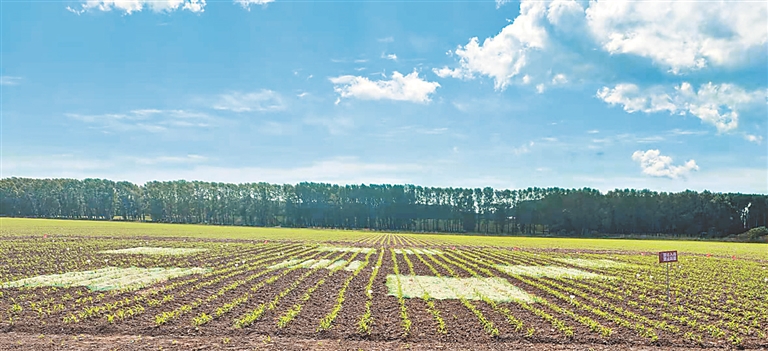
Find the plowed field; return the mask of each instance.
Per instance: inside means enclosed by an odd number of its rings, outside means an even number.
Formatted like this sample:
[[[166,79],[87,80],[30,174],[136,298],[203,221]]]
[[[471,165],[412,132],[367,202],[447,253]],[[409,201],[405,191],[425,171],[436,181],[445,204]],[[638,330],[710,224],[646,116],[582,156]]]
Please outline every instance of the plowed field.
[[[222,348],[341,349],[500,349],[519,348],[562,349],[573,348],[616,349],[620,347],[651,348],[768,348],[768,262],[756,257],[745,258],[681,251],[678,263],[660,265],[654,252],[627,250],[591,250],[567,247],[540,248],[484,245],[482,236],[462,245],[416,235],[360,233],[342,240],[314,241],[282,239],[276,240],[153,238],[132,239],[49,234],[0,237],[0,349],[50,348],[126,349],[218,347]],[[670,282],[669,295],[666,284],[668,271]]]

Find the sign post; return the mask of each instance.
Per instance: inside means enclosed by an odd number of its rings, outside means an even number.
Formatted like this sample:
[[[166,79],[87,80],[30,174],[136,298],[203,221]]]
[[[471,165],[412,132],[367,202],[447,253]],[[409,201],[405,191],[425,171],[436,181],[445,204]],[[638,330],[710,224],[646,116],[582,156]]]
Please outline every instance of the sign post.
[[[677,251],[663,251],[658,253],[659,259],[659,263],[669,263],[676,262],[678,261],[677,256],[678,258]],[[666,277],[667,287],[668,302],[671,306],[670,282],[669,277],[670,265],[668,264],[667,267]]]

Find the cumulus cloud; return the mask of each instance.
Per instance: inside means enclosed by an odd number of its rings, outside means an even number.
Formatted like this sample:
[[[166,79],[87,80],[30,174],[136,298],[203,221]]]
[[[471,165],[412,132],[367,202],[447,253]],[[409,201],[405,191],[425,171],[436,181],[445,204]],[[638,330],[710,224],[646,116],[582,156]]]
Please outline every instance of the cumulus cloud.
[[[632,155],[632,160],[638,162],[640,165],[644,174],[656,177],[666,177],[672,179],[676,179],[681,177],[685,177],[692,171],[698,171],[699,168],[695,161],[691,159],[684,164],[679,166],[672,165],[673,161],[671,157],[661,155],[659,150],[655,149],[644,151],[635,151]]]
[[[762,142],[763,138],[762,136],[747,134],[745,134],[744,137],[747,141],[759,144]]]
[[[253,5],[266,5],[266,4],[274,2],[276,0],[234,0],[234,4],[235,3],[240,5],[247,10],[250,10],[250,6]]]
[[[546,31],[540,22],[546,17],[546,4],[538,1],[523,1],[520,6],[520,15],[509,25],[503,28],[500,33],[493,37],[486,38],[481,44],[477,37],[472,37],[466,45],[460,46],[449,54],[457,56],[459,60],[459,66],[453,69],[446,67],[433,69],[434,73],[443,78],[448,77],[463,79],[473,79],[477,75],[487,76],[494,79],[494,87],[498,90],[503,90],[511,83],[511,79],[521,74],[522,69],[526,66],[529,53],[533,50],[539,50],[545,47],[548,36]]]
[[[714,2],[669,1],[649,2],[609,0],[611,1],[591,1],[586,13],[587,23],[592,34],[605,51],[612,53],[633,54],[648,58],[676,73],[703,68],[709,65],[729,66],[741,63],[749,50],[764,50],[764,46],[768,41],[768,32],[764,29],[768,20],[768,3],[762,2],[724,1]]]
[[[576,68],[579,59],[569,52],[563,50],[564,45],[558,41],[563,40],[549,31],[553,28],[559,31],[558,35],[573,36],[573,33],[583,32],[585,27],[584,8],[576,0],[559,0],[551,1],[523,0],[520,5],[519,15],[500,31],[497,35],[487,38],[481,42],[477,37],[471,38],[468,43],[447,54],[458,57],[458,67],[449,67],[433,68],[434,73],[444,78],[448,77],[467,80],[485,76],[493,79],[495,89],[501,91],[513,83],[524,84],[532,84],[540,94],[549,85],[566,84],[564,72],[553,76],[548,70],[557,66],[558,70]],[[568,43],[574,38],[567,38]]]
[[[271,90],[264,89],[260,91],[247,93],[237,92],[220,95],[218,100],[213,106],[214,109],[221,110],[227,110],[235,112],[264,112],[277,111],[285,109],[282,96],[276,92]]]
[[[511,1],[512,0],[496,0],[496,7],[497,9],[504,5],[505,4]]]
[[[585,10],[579,2],[571,0],[554,0],[549,3],[547,13],[547,18],[550,23],[559,29],[575,28],[582,27],[585,23]]]
[[[503,90],[511,84],[531,84],[531,88],[543,83],[542,88],[558,83],[547,71],[555,68],[573,81],[599,72],[590,62],[594,55],[589,48],[612,54],[628,54],[647,58],[665,71],[679,73],[711,66],[732,67],[761,61],[752,58],[765,54],[768,32],[764,28],[768,20],[768,4],[749,2],[645,2],[617,0],[594,0],[590,2],[570,0],[521,0],[519,15],[494,36],[481,40],[475,37],[447,53],[457,58],[455,66],[434,67],[433,72],[441,77],[468,80],[480,77],[492,78],[496,90]],[[501,6],[508,1],[499,0],[496,5]]]
[[[194,13],[199,13],[203,12],[206,5],[206,0],[86,0],[81,6],[80,10],[67,7],[67,10],[77,14],[93,9],[104,11],[118,10],[130,14],[142,11],[145,7],[155,12],[171,12],[179,9],[183,10],[187,10]]]
[[[398,58],[396,54],[392,53],[394,54],[390,54],[382,55],[383,58],[395,61],[397,61]]]
[[[407,75],[403,75],[395,70],[392,75],[390,80],[383,80],[374,81],[365,77],[348,75],[330,78],[330,81],[335,85],[334,90],[339,94],[340,98],[355,98],[365,100],[380,100],[385,99],[399,101],[407,101],[421,103],[426,103],[430,101],[430,95],[434,93],[440,84],[436,82],[430,82],[420,78],[417,72],[415,71]]]
[[[653,113],[654,112],[665,111],[676,112],[678,108],[672,101],[672,97],[661,88],[657,87],[651,89],[641,90],[636,84],[623,83],[617,85],[613,88],[603,87],[597,93],[597,97],[609,104],[614,105],[622,105],[624,110],[630,113],[637,112]]]
[[[597,91],[597,97],[611,105],[621,105],[628,113],[639,112],[650,113],[666,111],[682,115],[690,114],[699,118],[703,122],[715,126],[719,132],[727,132],[735,130],[738,126],[739,115],[738,110],[745,106],[765,99],[767,95],[765,90],[747,91],[740,87],[732,84],[717,84],[709,83],[701,85],[697,92],[690,83],[684,82],[679,86],[675,86],[672,91],[659,86],[643,89],[633,84],[617,84],[614,88],[604,87]]]
[[[446,67],[442,68],[433,68],[433,72],[437,75],[442,78],[446,78],[448,77],[462,79],[470,79],[475,77],[467,74],[460,69],[453,69]]]
[[[568,83],[568,81],[567,77],[563,74],[556,74],[552,79],[552,83],[553,85],[564,84]]]

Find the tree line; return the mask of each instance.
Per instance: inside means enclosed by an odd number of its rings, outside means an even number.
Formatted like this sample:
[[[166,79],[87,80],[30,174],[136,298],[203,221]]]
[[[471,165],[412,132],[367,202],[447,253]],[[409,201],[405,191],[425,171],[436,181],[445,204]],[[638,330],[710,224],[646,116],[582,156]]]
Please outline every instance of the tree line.
[[[140,221],[255,226],[312,227],[400,231],[461,233],[466,232],[506,235],[547,233],[565,236],[588,236],[598,234],[656,234],[719,237],[766,225],[768,213],[768,195],[687,191],[674,193],[627,189],[617,189],[604,194],[594,189],[531,188],[515,190],[425,187],[410,185],[341,185],[319,183],[279,184],[257,183],[236,184],[180,180],[163,182],[153,181],[143,185],[99,179],[38,179],[13,177],[0,179],[0,216],[16,217]]]

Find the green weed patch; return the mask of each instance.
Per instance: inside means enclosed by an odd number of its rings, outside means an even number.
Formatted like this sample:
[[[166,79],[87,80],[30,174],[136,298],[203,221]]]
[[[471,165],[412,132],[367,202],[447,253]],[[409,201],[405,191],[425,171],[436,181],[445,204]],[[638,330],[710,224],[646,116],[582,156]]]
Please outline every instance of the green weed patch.
[[[367,253],[377,251],[373,248],[355,247],[345,247],[325,246],[321,246],[316,250],[321,251],[344,252],[350,252]]]
[[[45,275],[13,281],[4,284],[0,287],[4,288],[49,286],[62,287],[83,286],[95,291],[101,291],[121,289],[130,290],[136,290],[155,283],[173,278],[210,271],[210,269],[200,268],[145,268],[133,267],[129,268],[108,267],[92,271],[70,272],[62,274]]]
[[[561,278],[586,279],[599,278],[606,277],[599,274],[583,271],[578,269],[555,266],[534,266],[514,265],[510,266],[502,265],[497,265],[496,267],[503,271],[513,275],[518,275],[536,277]]]
[[[493,301],[502,302],[520,301],[525,302],[535,302],[534,297],[521,289],[511,284],[506,280],[498,277],[486,278],[461,278],[425,276],[399,275],[403,298],[421,298],[426,293],[432,298],[440,300],[465,298],[471,300],[481,300],[483,296]],[[397,296],[397,275],[387,275],[386,284],[388,288],[388,295]]]
[[[364,264],[364,262],[359,260],[354,260],[350,262],[349,263],[344,269],[346,271],[353,271],[357,270],[360,266]]]
[[[594,268],[617,268],[630,266],[630,264],[615,261],[606,259],[572,259],[565,258],[561,259],[554,259],[567,264],[583,267]]]

